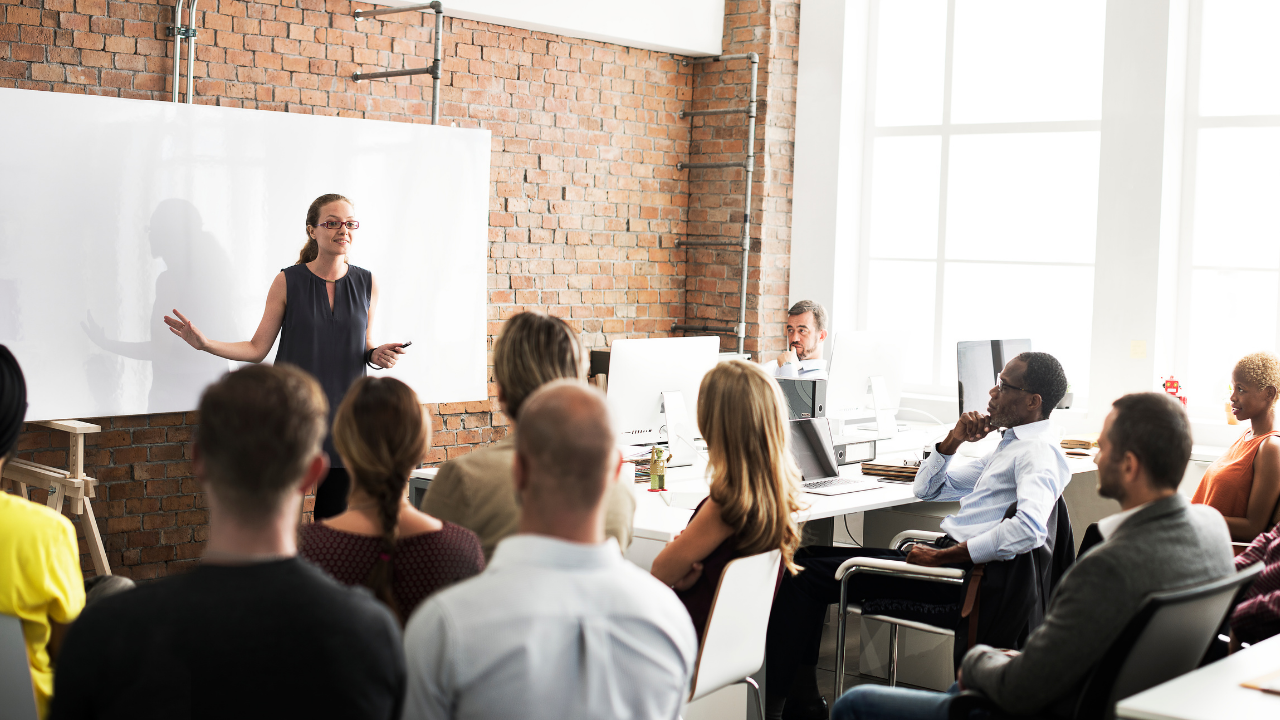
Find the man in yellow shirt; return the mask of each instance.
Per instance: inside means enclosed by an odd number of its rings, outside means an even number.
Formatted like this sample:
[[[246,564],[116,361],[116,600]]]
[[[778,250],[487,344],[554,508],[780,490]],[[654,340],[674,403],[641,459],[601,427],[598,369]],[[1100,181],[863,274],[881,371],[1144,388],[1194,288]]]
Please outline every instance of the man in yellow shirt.
[[[53,665],[63,633],[84,607],[85,595],[75,530],[67,518],[47,507],[0,491],[0,615],[16,616],[22,621],[37,708],[40,718],[47,716],[53,685]],[[25,382],[17,361],[6,347],[0,344],[0,468],[14,456],[27,405]]]

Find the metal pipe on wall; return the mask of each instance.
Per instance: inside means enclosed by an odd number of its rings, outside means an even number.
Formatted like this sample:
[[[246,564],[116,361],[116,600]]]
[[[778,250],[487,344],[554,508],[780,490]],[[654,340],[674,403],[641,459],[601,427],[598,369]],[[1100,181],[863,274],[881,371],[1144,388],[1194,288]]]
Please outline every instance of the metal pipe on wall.
[[[193,81],[194,71],[194,65],[196,50],[196,30],[194,24],[197,8],[198,0],[192,0],[188,15],[188,25],[187,29],[188,47],[187,61],[188,59],[187,74],[186,103],[192,105],[194,94],[194,85]]]
[[[174,37],[173,52],[174,60],[172,86],[172,102],[178,103],[179,87],[181,79],[180,64],[182,41],[183,36],[182,15],[185,0],[177,0],[174,18],[174,24],[170,31]]]
[[[412,11],[434,11],[435,21],[433,41],[434,49],[434,57],[432,65],[426,68],[366,73],[354,73],[351,78],[356,81],[425,74],[431,75],[433,79],[431,120],[433,125],[439,123],[440,82],[442,66],[443,8],[440,0],[425,4],[375,10],[358,10],[353,13],[356,21],[382,15]]]
[[[685,240],[676,242],[676,246],[740,246],[741,252],[740,306],[737,325],[733,328],[699,325],[673,324],[671,331],[711,332],[717,334],[735,334],[738,339],[737,350],[740,354],[744,352],[746,328],[747,287],[751,241],[750,226],[754,161],[755,128],[757,115],[757,86],[759,55],[753,52],[744,54],[737,54],[681,61],[685,65],[742,59],[750,60],[750,82],[749,105],[744,109],[727,109],[692,111],[682,111],[678,116],[683,117],[747,113],[748,136],[745,160],[741,162],[677,163],[677,169],[686,169],[741,167],[745,170],[744,208],[741,243],[732,243],[701,240]]]

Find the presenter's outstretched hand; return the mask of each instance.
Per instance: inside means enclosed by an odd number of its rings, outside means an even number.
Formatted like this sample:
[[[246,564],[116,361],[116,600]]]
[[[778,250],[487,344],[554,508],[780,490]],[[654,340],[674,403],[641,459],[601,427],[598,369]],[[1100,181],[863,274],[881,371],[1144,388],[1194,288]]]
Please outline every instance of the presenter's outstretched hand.
[[[371,359],[374,364],[382,368],[387,369],[394,367],[398,356],[407,354],[408,351],[403,347],[403,343],[388,343],[374,349]]]
[[[174,308],[173,312],[177,319],[165,316],[164,321],[172,333],[180,337],[192,347],[202,351],[207,350],[209,343],[208,339],[180,312]]]

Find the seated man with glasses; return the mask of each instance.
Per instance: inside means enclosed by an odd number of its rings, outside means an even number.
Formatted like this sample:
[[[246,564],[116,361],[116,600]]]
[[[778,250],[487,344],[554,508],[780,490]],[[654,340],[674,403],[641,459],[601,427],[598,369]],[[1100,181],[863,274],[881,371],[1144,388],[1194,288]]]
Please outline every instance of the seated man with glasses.
[[[795,560],[805,571],[784,576],[770,619],[766,675],[769,679],[767,715],[779,718],[787,705],[787,718],[826,717],[825,701],[818,693],[815,672],[826,606],[839,601],[840,587],[834,573],[845,560],[857,556],[886,558],[926,566],[970,567],[1012,559],[1044,545],[1052,529],[1048,525],[1056,503],[1071,478],[1066,458],[1050,428],[1049,415],[1068,389],[1067,379],[1059,362],[1047,353],[1026,352],[1008,362],[991,391],[987,414],[967,412],[918,469],[913,490],[924,501],[960,501],[960,510],[941,521],[944,536],[932,545],[915,545],[908,554],[897,550],[814,546],[800,549]],[[962,590],[957,586],[870,575],[857,575],[848,583],[848,601],[889,614],[911,617],[933,625],[955,628],[961,621]],[[1006,428],[997,447],[982,459],[962,460],[954,458],[963,442],[977,442],[999,428]],[[983,581],[993,580],[990,567]],[[1014,504],[1017,512],[1005,517]]]

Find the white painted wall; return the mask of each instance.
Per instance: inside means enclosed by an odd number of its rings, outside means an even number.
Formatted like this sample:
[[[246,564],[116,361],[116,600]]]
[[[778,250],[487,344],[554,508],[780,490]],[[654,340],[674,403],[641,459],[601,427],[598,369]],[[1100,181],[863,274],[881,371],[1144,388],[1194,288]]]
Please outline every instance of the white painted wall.
[[[525,0],[444,0],[444,15],[532,30],[690,56],[713,56],[721,54],[724,31],[724,0],[648,0],[641,2],[626,0],[547,0],[543,2],[529,2]],[[400,6],[423,4],[423,0],[372,0],[377,5]]]
[[[802,5],[797,103],[790,284],[790,304],[805,298],[817,301],[829,311],[831,329],[836,333],[856,330],[856,308],[861,212],[866,84],[867,0],[808,0]]]
[[[488,130],[336,118],[0,88],[0,136],[13,139],[0,154],[0,296],[16,301],[0,303],[0,342],[10,347],[23,367],[30,401],[27,420],[112,416],[193,410],[200,392],[233,364],[193,349],[168,331],[161,318],[178,307],[210,338],[227,341],[249,340],[258,324],[273,277],[296,260],[305,239],[305,213],[313,198],[335,191],[352,198],[361,227],[355,234],[350,261],[374,273],[381,297],[374,319],[374,341],[415,343],[393,371],[381,371],[410,383],[425,403],[486,399],[486,261],[491,138]]]

